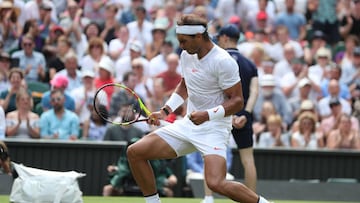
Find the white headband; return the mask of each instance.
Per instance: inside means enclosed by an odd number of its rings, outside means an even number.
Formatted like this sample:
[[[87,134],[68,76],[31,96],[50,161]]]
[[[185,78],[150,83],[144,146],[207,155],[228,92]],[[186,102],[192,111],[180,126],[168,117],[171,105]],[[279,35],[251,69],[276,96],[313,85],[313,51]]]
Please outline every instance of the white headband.
[[[193,35],[200,33],[202,34],[203,33],[207,30],[206,29],[204,26],[200,25],[181,25],[179,26],[180,25],[176,26],[176,34]]]

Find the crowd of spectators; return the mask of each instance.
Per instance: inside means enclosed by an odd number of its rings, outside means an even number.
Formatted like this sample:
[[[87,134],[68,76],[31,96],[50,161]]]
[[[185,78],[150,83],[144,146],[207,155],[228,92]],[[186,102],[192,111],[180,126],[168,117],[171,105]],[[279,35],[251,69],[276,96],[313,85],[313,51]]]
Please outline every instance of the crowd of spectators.
[[[258,70],[260,91],[253,113],[255,146],[262,147],[333,148],[345,148],[360,149],[359,125],[360,107],[360,0],[250,0],[246,1],[226,0],[87,0],[1,0],[0,6],[0,116],[6,117],[0,121],[0,137],[29,138],[108,140],[121,140],[114,132],[121,131],[136,135],[145,134],[153,129],[144,123],[135,125],[136,130],[108,125],[94,113],[92,105],[96,89],[106,83],[115,82],[123,83],[135,91],[151,110],[159,110],[181,78],[179,59],[180,47],[175,35],[176,20],[183,13],[193,13],[208,19],[208,34],[216,40],[217,30],[227,24],[234,24],[242,31],[238,46],[239,51],[253,62]],[[120,115],[122,108],[131,102],[126,94],[119,92],[107,91],[103,107],[112,118]],[[185,113],[185,106],[167,119],[172,121]],[[46,86],[48,91],[39,92],[31,87],[39,83]]]

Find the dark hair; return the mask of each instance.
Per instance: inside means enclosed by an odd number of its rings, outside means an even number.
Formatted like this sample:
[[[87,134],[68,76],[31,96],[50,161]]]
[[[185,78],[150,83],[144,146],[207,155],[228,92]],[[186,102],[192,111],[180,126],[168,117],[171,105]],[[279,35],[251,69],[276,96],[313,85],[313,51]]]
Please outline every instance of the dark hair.
[[[102,124],[105,125],[107,124],[107,122],[104,118],[103,120],[103,117],[107,119],[109,117],[109,113],[105,105],[101,104],[97,104],[97,107],[102,116],[99,116],[99,118]],[[91,116],[91,120],[94,120],[93,117],[94,116]]]
[[[1,161],[5,161],[7,160],[9,156],[8,151],[4,143],[2,142],[0,142],[0,159]]]
[[[34,19],[30,19],[26,21],[25,22],[23,28],[22,34],[24,35],[28,33],[30,29],[30,27],[34,25],[35,22],[36,24],[36,20]]]
[[[123,81],[127,82],[129,80],[130,76],[136,76],[136,75],[133,71],[130,71],[126,72],[123,76]]]
[[[52,91],[51,89],[50,95],[55,95],[53,94],[59,93],[64,96],[64,94],[61,89],[53,89]]]
[[[201,17],[194,14],[184,14],[186,15],[182,15],[180,19],[177,21],[177,25],[201,25],[205,27],[206,29],[204,33],[202,35],[204,38],[210,40],[210,39],[207,28],[207,21],[206,19]],[[190,36],[194,36],[196,35],[192,35]]]
[[[14,73],[16,73],[20,74],[21,79],[25,78],[24,77],[24,71],[23,73],[22,69],[18,68],[14,68],[10,69],[8,77],[9,81],[10,79]]]

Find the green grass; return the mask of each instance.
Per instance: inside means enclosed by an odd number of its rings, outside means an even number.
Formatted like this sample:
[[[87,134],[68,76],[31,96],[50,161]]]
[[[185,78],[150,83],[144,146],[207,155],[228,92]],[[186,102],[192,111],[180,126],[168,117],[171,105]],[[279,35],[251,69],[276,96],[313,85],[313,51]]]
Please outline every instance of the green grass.
[[[144,199],[140,197],[109,197],[89,196],[85,196],[84,198],[83,196],[84,203],[112,203],[116,202],[127,203],[145,203]],[[162,203],[182,203],[186,202],[187,203],[200,203],[201,199],[191,198],[162,198]],[[277,203],[352,203],[350,202],[336,202],[326,201],[328,202],[322,201],[300,201],[278,200],[271,200]],[[232,203],[233,201],[225,199],[217,199],[216,198],[215,203]],[[9,202],[9,196],[0,196],[0,202],[3,203]]]

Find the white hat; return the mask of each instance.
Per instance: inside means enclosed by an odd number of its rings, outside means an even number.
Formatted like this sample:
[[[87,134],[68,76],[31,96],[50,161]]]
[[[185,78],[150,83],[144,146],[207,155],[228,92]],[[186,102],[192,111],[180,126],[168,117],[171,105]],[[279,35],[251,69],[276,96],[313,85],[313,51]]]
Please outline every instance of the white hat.
[[[260,79],[260,86],[274,86],[276,85],[274,76],[271,74],[267,74],[263,75]]]
[[[82,72],[82,77],[84,78],[85,77],[89,77],[94,78],[95,77],[95,73],[92,71],[86,70]]]
[[[326,58],[331,59],[331,53],[329,49],[322,47],[318,49],[316,53],[316,58],[323,57],[328,57]]]
[[[311,83],[309,79],[307,78],[302,78],[298,83],[298,87],[301,88],[305,86],[306,85],[311,85]]]
[[[312,101],[310,100],[305,100],[301,102],[300,109],[303,110],[312,110],[314,109],[314,105]]]
[[[136,52],[142,52],[142,45],[140,41],[134,40],[136,41],[132,41],[130,44],[130,50],[132,50]]]
[[[98,65],[98,67],[107,71],[112,74],[113,74],[114,70],[114,65],[113,61],[109,58],[107,57],[103,57],[100,61]]]

